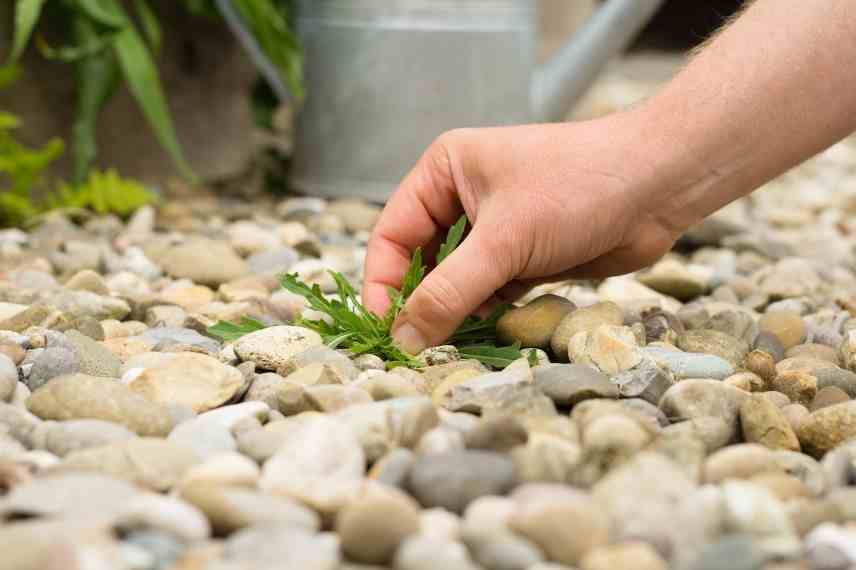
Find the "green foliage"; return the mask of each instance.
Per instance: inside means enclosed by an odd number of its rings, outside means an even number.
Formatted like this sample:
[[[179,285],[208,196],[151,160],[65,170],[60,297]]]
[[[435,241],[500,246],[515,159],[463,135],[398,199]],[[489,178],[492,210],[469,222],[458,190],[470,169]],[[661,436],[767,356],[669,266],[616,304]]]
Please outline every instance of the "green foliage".
[[[310,286],[300,281],[296,274],[281,276],[281,283],[283,288],[306,299],[310,308],[325,315],[325,319],[297,319],[294,324],[317,331],[328,346],[346,348],[356,354],[372,353],[383,358],[389,367],[402,366],[419,369],[423,364],[397,346],[391,336],[392,327],[409,297],[421,282],[425,274],[421,251],[417,249],[414,253],[400,290],[389,289],[391,306],[384,316],[380,317],[367,310],[360,301],[356,291],[343,275],[334,271],[330,272],[336,284],[337,294],[328,300],[318,285]],[[495,368],[502,368],[523,356],[519,344],[502,347],[497,346],[496,323],[508,308],[502,305],[484,319],[474,316],[469,317],[448,341],[457,346],[462,357],[475,359]],[[466,218],[462,217],[450,230],[446,241],[441,248],[442,258],[438,255],[438,263],[454,250],[461,241],[466,225]],[[220,322],[208,329],[210,334],[226,339],[223,333],[228,331],[230,341],[256,329]],[[530,353],[530,364],[534,360]]]
[[[112,213],[124,217],[128,216],[138,208],[156,201],[156,196],[149,191],[140,183],[134,180],[121,178],[114,170],[110,169],[102,173],[95,170],[91,171],[85,182],[75,187],[64,183],[54,192],[48,195],[43,204],[43,210],[66,209],[88,209],[98,214]]]
[[[247,317],[243,317],[239,323],[233,323],[225,321],[221,321],[210,327],[206,330],[209,334],[218,338],[225,342],[232,342],[240,338],[245,335],[265,328],[264,324],[254,319]]]
[[[71,44],[54,49],[41,39],[37,42],[42,53],[47,57],[74,63],[77,88],[77,112],[73,132],[73,149],[75,168],[75,182],[80,183],[96,155],[95,125],[99,112],[116,91],[120,76],[124,78],[132,94],[149,122],[157,139],[170,155],[182,175],[193,180],[193,174],[183,155],[172,121],[151,51],[157,51],[161,41],[161,32],[158,22],[146,0],[134,0],[133,4],[138,20],[151,48],[146,45],[135,24],[119,0],[53,0],[63,10]],[[42,10],[45,0],[16,0],[14,38],[9,63],[15,63],[19,59],[28,43]]]
[[[288,25],[288,12],[286,4],[279,0],[232,0],[232,4],[238,14],[250,30],[262,50],[276,67],[295,99],[299,101],[304,98],[303,73],[303,54],[295,34]]]
[[[48,165],[63,153],[63,142],[57,139],[51,140],[41,148],[33,149],[25,146],[16,141],[11,132],[19,125],[17,119],[11,115],[0,112],[0,225],[21,225],[39,213],[39,208],[31,200],[31,192],[39,189],[44,185],[43,174]]]

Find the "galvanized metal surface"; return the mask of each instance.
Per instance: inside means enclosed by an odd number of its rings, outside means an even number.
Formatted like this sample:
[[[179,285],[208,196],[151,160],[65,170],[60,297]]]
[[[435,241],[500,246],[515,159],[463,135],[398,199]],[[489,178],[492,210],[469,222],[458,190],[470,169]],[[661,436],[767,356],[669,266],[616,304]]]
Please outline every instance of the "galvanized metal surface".
[[[535,0],[298,0],[297,29],[305,50],[307,99],[298,116],[292,179],[295,186],[310,194],[325,196],[362,196],[375,201],[384,201],[434,138],[448,129],[518,124],[538,120],[560,120],[608,60],[629,43],[663,0],[608,0],[577,37],[538,72],[535,67],[537,33]]]

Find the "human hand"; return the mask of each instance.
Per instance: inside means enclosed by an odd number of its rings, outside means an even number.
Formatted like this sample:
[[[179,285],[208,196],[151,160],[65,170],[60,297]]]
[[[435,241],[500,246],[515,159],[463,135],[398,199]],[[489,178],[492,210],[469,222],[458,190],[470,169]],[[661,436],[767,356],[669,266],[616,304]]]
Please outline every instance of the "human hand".
[[[418,162],[386,206],[369,242],[363,297],[367,308],[381,314],[388,306],[387,287],[399,288],[413,250],[422,246],[431,260],[449,228],[464,211],[473,228],[461,245],[426,277],[410,298],[394,326],[393,337],[411,354],[444,341],[467,316],[492,299],[510,302],[538,283],[574,278],[594,278],[629,272],[647,266],[667,252],[683,227],[658,215],[656,168],[645,150],[645,127],[629,112],[589,122],[451,131],[439,137]]]

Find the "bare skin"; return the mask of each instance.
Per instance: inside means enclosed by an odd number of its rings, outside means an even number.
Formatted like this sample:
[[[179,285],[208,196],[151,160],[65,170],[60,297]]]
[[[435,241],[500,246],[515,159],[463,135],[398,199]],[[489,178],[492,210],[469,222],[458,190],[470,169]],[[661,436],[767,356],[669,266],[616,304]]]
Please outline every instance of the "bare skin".
[[[630,272],[650,264],[667,252],[682,232],[716,210],[751,191],[856,130],[856,13],[851,0],[758,0],[712,41],[659,94],[631,110],[588,122],[487,129],[466,129],[447,132],[432,144],[389,201],[370,239],[363,296],[368,308],[380,313],[388,307],[386,288],[399,286],[415,247],[436,248],[448,228],[464,212],[474,228],[462,245],[424,279],[394,326],[394,336],[404,349],[414,353],[445,340],[464,318],[492,299],[511,300],[538,283],[570,278],[602,277]]]

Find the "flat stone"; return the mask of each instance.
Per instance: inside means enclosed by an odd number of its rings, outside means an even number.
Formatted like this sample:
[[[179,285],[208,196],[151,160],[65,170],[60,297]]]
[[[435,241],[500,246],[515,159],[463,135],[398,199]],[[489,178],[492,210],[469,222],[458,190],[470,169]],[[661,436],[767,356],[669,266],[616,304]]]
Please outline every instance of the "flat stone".
[[[740,407],[749,396],[746,392],[715,380],[699,380],[691,379],[679,382],[668,390],[664,395],[659,405],[664,414],[671,422],[707,417],[714,417],[719,418],[731,428],[733,435],[737,435],[739,428],[739,415]]]
[[[729,362],[715,355],[684,352],[656,347],[647,347],[642,349],[647,355],[651,356],[658,365],[672,372],[677,380],[692,378],[724,379],[734,374],[735,370]]]
[[[759,444],[751,443],[728,446],[710,455],[705,462],[703,477],[704,482],[712,484],[718,484],[728,479],[747,479],[758,474],[770,472],[781,472],[782,470],[776,459],[775,452]]]
[[[691,330],[679,335],[677,341],[678,348],[690,353],[712,354],[727,361],[734,366],[740,365],[749,350],[749,346],[746,342],[719,331],[711,330]]]
[[[674,377],[668,369],[661,368],[650,358],[646,357],[635,367],[615,375],[610,379],[611,383],[617,386],[619,395],[625,398],[639,398],[652,404],[657,405],[666,391],[675,384]]]
[[[117,423],[95,419],[82,419],[59,422],[51,422],[45,425],[44,442],[43,448],[59,457],[63,457],[75,451],[92,447],[97,447],[137,437],[135,433],[124,426]]]
[[[80,450],[69,453],[58,467],[62,470],[94,471],[131,482],[156,491],[166,491],[172,488],[192,466],[199,462],[199,458],[193,451],[171,442],[153,438],[136,438]]]
[[[771,388],[787,396],[791,402],[801,404],[808,407],[814,399],[818,390],[818,383],[816,377],[804,371],[795,370],[791,371],[780,372],[771,383]]]
[[[528,363],[524,358],[511,364],[504,371],[485,374],[452,387],[448,404],[448,408],[454,411],[480,411],[487,407],[495,407],[505,400],[512,399],[531,391],[533,379],[532,371]]]
[[[593,398],[619,398],[619,388],[609,380],[607,375],[588,366],[577,364],[549,364],[532,368],[535,386],[554,401],[557,405],[572,406],[581,401]]]
[[[241,529],[249,527],[283,527],[315,532],[320,528],[320,518],[311,510],[290,499],[261,493],[253,489],[210,484],[183,485],[179,496],[205,514],[215,534],[222,536],[227,536]]]
[[[338,570],[340,561],[339,545],[334,536],[327,534],[314,534],[304,530],[287,527],[267,526],[257,527],[253,526],[239,531],[231,535],[224,543],[223,556],[226,561],[236,563],[238,567],[263,568],[292,568],[304,570]]]
[[[80,369],[80,363],[78,353],[65,347],[50,347],[45,349],[37,356],[25,381],[26,385],[32,390],[38,389],[54,378],[61,376],[77,373]]]
[[[80,372],[87,375],[114,378],[119,376],[121,363],[116,356],[102,344],[74,330],[66,332],[66,337],[76,350],[78,358]]]
[[[36,478],[24,484],[15,486],[0,502],[0,509],[5,516],[70,517],[98,513],[102,515],[120,512],[124,504],[139,495],[140,491],[128,482],[109,477],[96,473],[55,473],[47,476]]]
[[[225,453],[237,450],[237,442],[229,429],[218,422],[205,419],[203,415],[181,423],[170,432],[167,440],[193,451],[200,459],[204,460]]]
[[[247,274],[249,270],[245,263],[227,243],[211,240],[196,239],[170,248],[158,261],[163,270],[175,278],[181,279],[186,278],[203,285],[217,286]]]
[[[114,422],[122,425],[142,436],[166,436],[172,428],[173,422],[167,407],[142,397],[121,384],[116,380],[75,374],[56,378],[34,392],[27,402],[27,407],[32,413],[41,418],[61,421],[81,419],[97,419]]]
[[[626,326],[600,325],[594,331],[579,333],[572,337],[568,345],[568,353],[569,359],[576,363],[589,365],[593,366],[607,374],[613,375],[630,369],[639,364],[643,357],[637,346],[637,341],[632,329]]]
[[[165,403],[178,403],[189,407],[198,413],[213,409],[231,400],[244,385],[244,378],[238,369],[220,363],[217,359],[203,354],[184,352],[186,353],[149,353],[157,354],[157,358],[149,358],[146,354],[135,357],[125,365],[126,370],[134,368],[137,363],[142,364],[143,370],[128,382],[128,388],[154,402]]]
[[[470,502],[481,496],[490,495],[500,495],[510,490],[516,481],[514,463],[502,454],[483,451],[463,451],[421,456],[411,470],[407,487],[425,508],[442,507],[453,512],[462,512]]]
[[[243,360],[255,362],[258,368],[266,370],[278,370],[285,365],[292,357],[309,348],[321,345],[322,341],[320,335],[308,329],[302,327],[286,326],[276,326],[257,331],[244,336],[234,343],[235,353]]]

